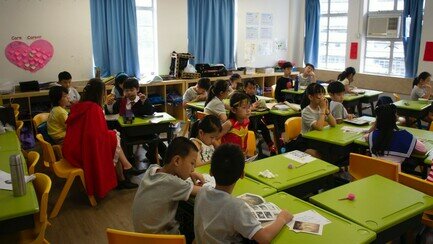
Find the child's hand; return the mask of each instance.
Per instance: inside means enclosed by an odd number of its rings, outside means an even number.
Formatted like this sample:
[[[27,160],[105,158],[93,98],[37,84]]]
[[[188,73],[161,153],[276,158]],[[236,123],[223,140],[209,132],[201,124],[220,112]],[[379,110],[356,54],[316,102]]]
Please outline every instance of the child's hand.
[[[252,109],[256,109],[259,105],[259,102],[258,101],[256,102],[251,105]]]
[[[115,99],[114,94],[111,94],[107,95],[105,103],[108,105],[112,105],[114,103]]]
[[[141,101],[144,102],[147,98],[145,94],[139,93],[138,94],[138,95]]]
[[[278,214],[277,219],[280,219],[284,221],[284,225],[285,224],[289,222],[293,219],[293,215],[287,211],[285,210],[280,210],[282,211]]]
[[[200,94],[202,95],[198,95],[196,99],[197,101],[201,101],[206,100],[207,96],[206,94]]]
[[[316,76],[314,72],[312,71],[311,70],[310,75],[311,77],[315,77]]]
[[[195,185],[200,185],[200,186],[204,184],[205,182],[203,175],[197,172],[192,172],[190,175],[190,176],[192,180]]]
[[[323,98],[320,102],[319,107],[320,105],[321,110],[325,112],[328,107],[328,100],[325,98]]]
[[[348,114],[347,119],[351,120],[356,116],[354,114]]]
[[[425,84],[424,87],[431,90],[431,86],[429,84]]]

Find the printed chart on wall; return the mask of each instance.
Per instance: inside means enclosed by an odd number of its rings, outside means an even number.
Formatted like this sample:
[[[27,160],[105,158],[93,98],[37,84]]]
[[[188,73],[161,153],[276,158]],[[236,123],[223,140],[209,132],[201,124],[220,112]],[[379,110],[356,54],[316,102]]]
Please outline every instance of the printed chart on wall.
[[[246,23],[245,27],[246,39],[244,47],[244,62],[248,65],[252,65],[256,60],[256,56],[268,56],[272,55],[278,51],[287,51],[287,40],[274,38],[273,32],[274,24],[274,17],[272,13],[247,12],[245,21]]]

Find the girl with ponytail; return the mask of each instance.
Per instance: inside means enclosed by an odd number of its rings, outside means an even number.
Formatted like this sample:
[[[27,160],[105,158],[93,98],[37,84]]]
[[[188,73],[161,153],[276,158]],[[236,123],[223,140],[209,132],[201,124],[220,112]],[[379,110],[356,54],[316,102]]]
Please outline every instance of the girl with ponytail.
[[[204,112],[207,114],[211,114],[216,116],[222,121],[220,122],[224,122],[227,120],[226,109],[223,100],[227,97],[228,93],[228,88],[229,86],[227,81],[223,80],[218,80],[210,87],[208,97],[205,103],[205,105]]]
[[[351,67],[347,67],[343,72],[338,75],[337,81],[339,81],[345,85],[345,89],[346,93],[354,93],[351,88],[350,85],[354,80],[354,76],[356,73],[356,72],[355,68]]]
[[[431,78],[431,74],[427,72],[421,72],[413,81],[413,87],[411,93],[411,100],[415,100],[416,101],[420,98],[429,99],[432,91],[430,84]]]

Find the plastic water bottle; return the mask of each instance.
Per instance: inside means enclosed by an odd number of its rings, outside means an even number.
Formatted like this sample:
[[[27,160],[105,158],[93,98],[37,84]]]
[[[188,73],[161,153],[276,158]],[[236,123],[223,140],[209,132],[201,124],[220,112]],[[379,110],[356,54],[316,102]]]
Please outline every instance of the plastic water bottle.
[[[297,75],[294,82],[294,91],[298,91],[299,87],[299,78]]]
[[[26,194],[26,186],[24,174],[23,165],[21,158],[19,154],[15,154],[10,156],[9,160],[11,176],[12,186],[13,192],[13,196],[16,197],[22,196]]]

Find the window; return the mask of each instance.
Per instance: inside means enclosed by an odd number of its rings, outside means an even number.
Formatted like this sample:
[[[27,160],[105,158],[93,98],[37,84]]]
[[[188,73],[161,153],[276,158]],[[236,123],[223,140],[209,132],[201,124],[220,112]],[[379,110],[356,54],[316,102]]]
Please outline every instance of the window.
[[[138,50],[140,69],[141,75],[144,76],[156,73],[157,71],[157,58],[156,25],[155,21],[156,19],[155,3],[154,0],[136,0],[137,20],[137,30],[138,46]]]
[[[320,0],[320,5],[321,13],[320,20],[319,49],[319,54],[318,67],[320,68],[336,70],[341,70],[345,68],[347,33],[347,27],[348,19],[347,15],[348,9],[348,0]]]
[[[405,77],[405,68],[403,44],[401,39],[388,39],[366,38],[363,72],[368,73]],[[404,3],[403,0],[369,0],[369,8],[368,6],[369,13],[376,13],[382,11],[402,12]]]

